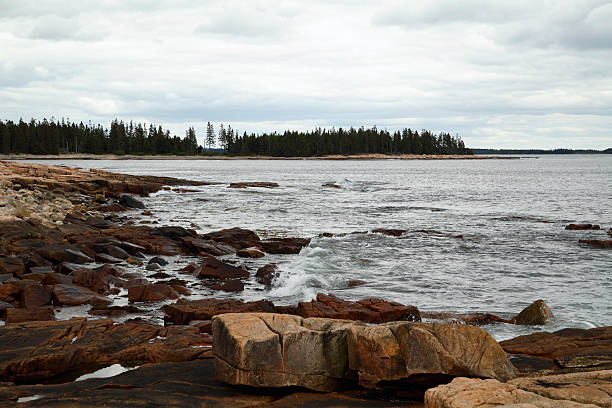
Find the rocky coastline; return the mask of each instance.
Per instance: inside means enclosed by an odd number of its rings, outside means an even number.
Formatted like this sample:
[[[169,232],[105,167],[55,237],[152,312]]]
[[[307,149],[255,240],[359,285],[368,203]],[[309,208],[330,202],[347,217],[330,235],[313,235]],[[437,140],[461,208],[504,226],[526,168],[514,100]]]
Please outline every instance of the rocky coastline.
[[[554,314],[541,299],[509,319],[489,314],[424,313],[418,307],[380,299],[344,300],[331,294],[319,294],[314,300],[293,305],[276,305],[269,301],[244,302],[231,296],[251,277],[268,286],[277,272],[273,263],[254,270],[222,257],[231,254],[244,261],[274,254],[296,255],[310,240],[302,238],[265,238],[240,227],[201,234],[183,227],[135,224],[129,214],[147,212],[139,198],[166,188],[181,194],[206,183],[163,177],[133,176],[100,171],[0,161],[0,406],[182,406],[273,407],[292,406],[375,407],[400,406],[453,407],[483,406],[560,407],[612,407],[612,327],[539,332],[498,343],[478,326],[493,323],[543,325]],[[75,379],[107,367],[118,367],[123,373],[107,378]],[[193,285],[202,285],[225,296],[189,299]],[[175,274],[164,272],[168,256],[188,259]],[[380,230],[376,232],[394,237],[403,230]],[[572,224],[568,229],[580,231],[596,227]],[[249,183],[236,182],[230,188],[249,188]],[[591,246],[606,249],[608,240],[604,243]]]

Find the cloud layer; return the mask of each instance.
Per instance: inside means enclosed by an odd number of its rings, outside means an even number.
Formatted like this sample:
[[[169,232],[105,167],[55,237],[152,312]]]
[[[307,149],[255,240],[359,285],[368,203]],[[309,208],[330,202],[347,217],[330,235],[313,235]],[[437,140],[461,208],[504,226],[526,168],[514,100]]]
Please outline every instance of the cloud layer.
[[[192,124],[202,136],[205,121],[228,123],[242,131],[265,131],[322,126],[364,126],[425,128],[459,133],[471,147],[606,148],[612,146],[612,1],[587,0],[565,1],[541,0],[505,2],[440,0],[427,2],[386,0],[375,4],[366,0],[312,1],[231,0],[223,1],[167,0],[122,2],[117,0],[44,2],[0,0],[0,112],[4,119],[66,117],[105,123],[116,117],[164,124],[180,135]]]

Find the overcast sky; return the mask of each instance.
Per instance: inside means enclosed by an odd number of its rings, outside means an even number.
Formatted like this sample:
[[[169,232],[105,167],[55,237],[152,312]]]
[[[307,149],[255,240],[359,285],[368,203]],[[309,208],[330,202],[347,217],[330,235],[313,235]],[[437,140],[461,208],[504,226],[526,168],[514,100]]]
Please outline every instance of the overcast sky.
[[[108,125],[112,118],[159,123],[181,136],[191,124],[201,137],[206,121],[229,124],[243,132],[311,128],[319,126],[373,126],[393,130],[405,127],[459,133],[469,147],[586,148],[612,148],[612,1],[590,0],[530,0],[488,1],[466,0],[395,1],[340,0],[334,1],[231,0],[213,1],[177,0],[90,1],[0,0],[0,117],[4,119],[65,117]]]

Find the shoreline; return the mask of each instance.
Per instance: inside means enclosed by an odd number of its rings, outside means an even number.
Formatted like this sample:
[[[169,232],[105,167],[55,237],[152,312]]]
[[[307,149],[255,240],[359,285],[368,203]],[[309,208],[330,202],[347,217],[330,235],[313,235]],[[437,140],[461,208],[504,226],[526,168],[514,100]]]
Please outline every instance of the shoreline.
[[[274,267],[247,270],[239,267],[250,258],[281,254],[295,257],[311,240],[302,238],[264,238],[249,230],[235,228],[201,234],[178,226],[135,224],[128,210],[147,212],[135,198],[164,189],[183,195],[191,191],[181,187],[206,183],[166,177],[136,176],[97,170],[0,161],[0,318],[7,323],[0,326],[0,399],[17,402],[26,397],[39,404],[69,401],[70,406],[103,406],[111,397],[117,405],[130,405],[149,397],[156,405],[189,406],[195,395],[210,407],[239,395],[245,406],[294,406],[303,399],[314,407],[344,400],[350,406],[394,406],[380,401],[397,401],[397,406],[440,406],[427,404],[448,381],[475,381],[472,392],[480,396],[480,380],[465,377],[494,378],[487,383],[497,390],[514,386],[514,394],[530,392],[530,398],[562,399],[554,394],[558,381],[588,390],[612,379],[612,328],[566,329],[553,333],[540,331],[553,312],[540,299],[509,320],[490,314],[426,313],[413,306],[380,299],[344,300],[322,292],[312,301],[282,307],[267,300],[248,302],[240,300],[241,280],[274,281]],[[248,368],[240,371],[240,381],[235,380],[235,364],[225,370],[220,355],[225,347],[236,347],[227,354],[245,355],[248,361],[265,366],[270,343],[261,343],[266,355],[241,348],[232,336],[232,327],[247,328],[248,343],[274,338],[279,329],[261,321],[271,317],[289,325],[301,322],[295,330],[309,335],[292,341],[291,332],[284,340],[303,349],[318,348],[317,335],[332,343],[343,329],[346,336],[371,328],[373,344],[389,344],[394,347],[366,351],[370,340],[361,342],[363,370],[347,366],[346,371],[321,384],[308,380],[312,360],[326,369],[328,360],[346,361],[346,340],[302,362],[300,354],[280,358],[298,369],[298,374],[272,370],[272,383],[260,382],[269,377],[266,370],[253,374]],[[386,375],[397,367],[367,373],[369,358],[376,366],[405,357],[387,353],[415,342],[425,347],[415,351],[415,361],[402,361],[399,367],[417,363],[412,372],[428,374],[428,383],[387,383]],[[534,327],[533,333],[497,343],[480,325],[489,324],[526,324]],[[131,374],[73,382],[76,377],[120,364],[119,370],[129,366]],[[378,337],[389,327],[407,328],[427,335],[413,340],[407,334]],[[205,285],[215,291],[205,297],[189,298],[194,285]],[[539,392],[521,384],[532,376],[548,385]],[[332,325],[352,325],[331,332],[328,326],[308,331],[305,326],[323,321]],[[77,305],[85,308],[70,319],[54,314]],[[403,231],[380,229],[373,232],[399,238]],[[582,390],[584,401],[593,403],[598,395]],[[152,310],[165,312],[162,324],[152,318]],[[59,376],[65,379],[63,383],[48,385]],[[405,381],[411,376],[400,372],[398,377]],[[314,393],[308,390],[338,391],[333,393]],[[348,381],[335,390],[336,380]],[[223,323],[228,330],[212,331]],[[495,372],[484,370],[485,365],[495,366]],[[238,388],[234,385],[253,385],[258,388]],[[364,371],[364,382],[354,379]],[[305,387],[287,391],[288,385]],[[389,388],[376,389],[377,381]],[[171,263],[164,269],[164,259]]]
[[[103,154],[99,155],[91,154],[72,154],[50,155],[10,154],[8,155],[0,155],[0,160],[509,160],[520,159],[520,157],[477,155],[396,155],[374,154],[346,155],[336,155],[301,157],[250,156],[229,156],[225,155],[213,156],[190,156],[168,155],[117,155]]]

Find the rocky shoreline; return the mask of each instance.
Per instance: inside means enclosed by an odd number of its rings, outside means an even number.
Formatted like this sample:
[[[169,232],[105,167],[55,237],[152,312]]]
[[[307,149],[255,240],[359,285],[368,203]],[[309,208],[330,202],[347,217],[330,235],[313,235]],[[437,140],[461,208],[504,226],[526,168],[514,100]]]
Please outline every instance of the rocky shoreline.
[[[183,227],[134,224],[129,211],[147,212],[137,197],[171,188],[179,194],[204,183],[161,177],[133,176],[98,171],[0,161],[0,320],[0,393],[0,399],[7,406],[298,406],[417,406],[438,407],[489,406],[612,406],[612,327],[541,332],[498,343],[477,326],[494,322],[543,325],[553,314],[543,301],[537,301],[510,319],[488,314],[423,313],[415,306],[378,299],[347,301],[330,294],[319,294],[315,300],[282,307],[266,300],[247,302],[213,294],[240,291],[244,280],[252,276],[263,286],[273,282],[276,267],[270,263],[253,272],[242,263],[219,258],[231,254],[244,261],[274,254],[297,254],[310,240],[301,238],[262,238],[252,231],[236,228],[201,234]],[[116,364],[124,372],[118,376],[73,381],[79,377]],[[177,274],[164,273],[166,257],[186,258]],[[190,290],[198,284],[211,289],[210,298],[190,299]],[[386,235],[402,234],[402,230],[379,230]],[[577,225],[567,229],[581,230],[595,228]],[[82,317],[67,319],[67,310]],[[249,188],[248,183],[235,183],[233,187]],[[163,324],[154,318],[163,313]]]

